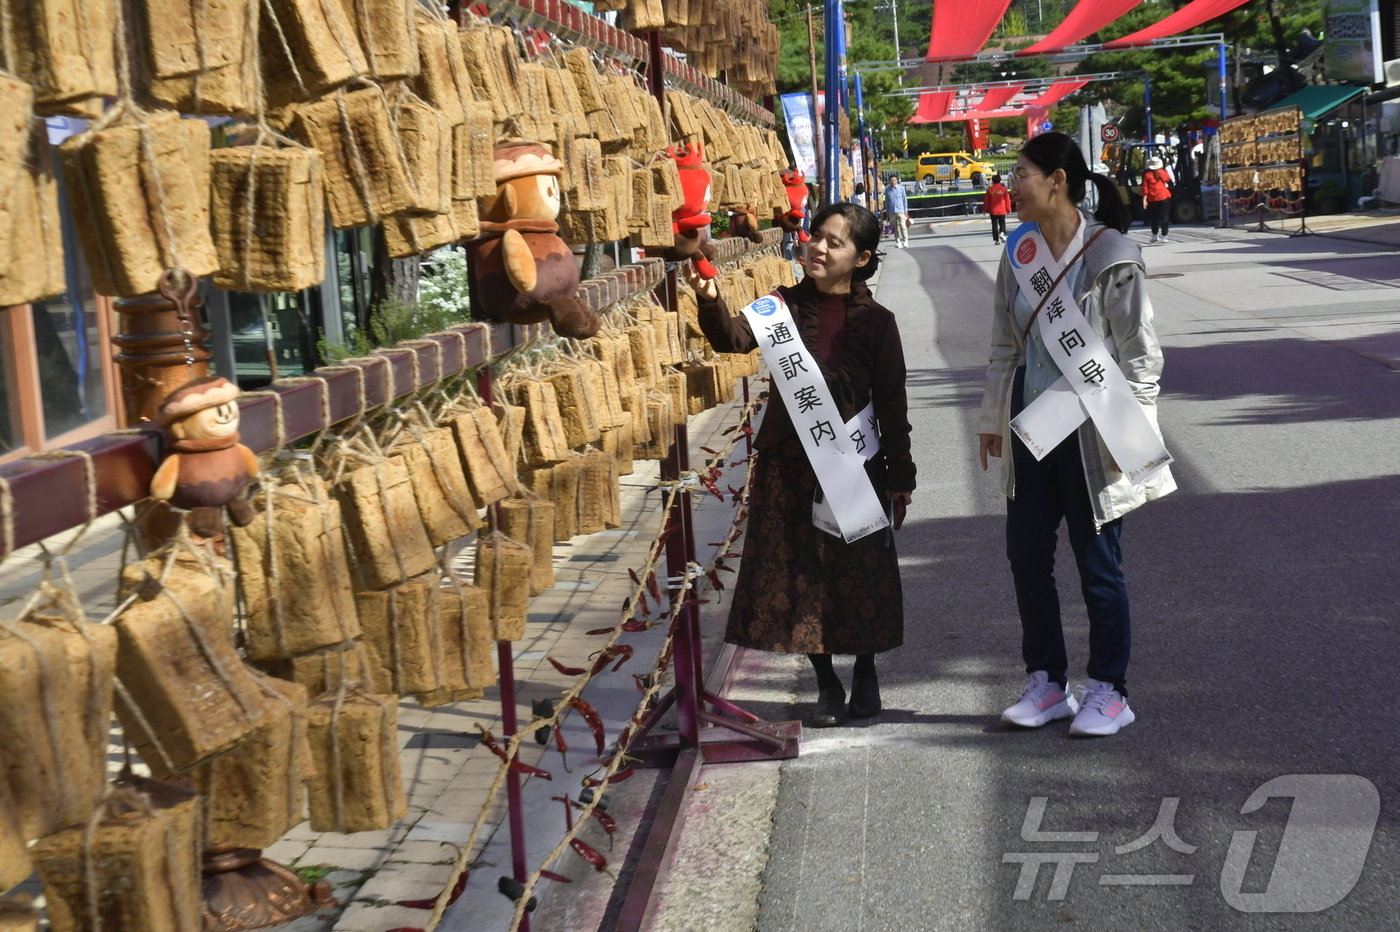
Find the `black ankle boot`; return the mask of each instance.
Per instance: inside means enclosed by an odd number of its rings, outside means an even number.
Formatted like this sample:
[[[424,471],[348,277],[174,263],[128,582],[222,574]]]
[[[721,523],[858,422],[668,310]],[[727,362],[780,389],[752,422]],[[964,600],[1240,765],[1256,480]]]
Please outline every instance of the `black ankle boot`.
[[[808,722],[810,727],[819,728],[835,727],[841,724],[843,716],[845,701],[845,694],[843,689],[838,685],[834,687],[820,689],[815,709]]]
[[[880,714],[882,706],[877,676],[872,671],[867,674],[857,673],[853,676],[851,697],[847,713],[853,718],[870,718]]]

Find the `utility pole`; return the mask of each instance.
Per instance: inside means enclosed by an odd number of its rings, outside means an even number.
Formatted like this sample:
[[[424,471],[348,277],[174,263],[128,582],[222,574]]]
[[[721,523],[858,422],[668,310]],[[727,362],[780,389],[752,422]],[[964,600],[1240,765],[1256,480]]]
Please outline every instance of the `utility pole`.
[[[902,61],[903,57],[899,37],[899,25],[898,0],[889,0],[889,8],[892,13],[893,41],[896,61]],[[899,87],[903,87],[903,69],[896,70],[896,80]],[[907,139],[902,135],[899,141],[901,153],[907,148]],[[901,129],[901,134],[907,134],[907,129]],[[876,9],[885,9],[883,4]]]
[[[893,42],[895,49],[895,56],[896,60],[902,60],[902,53],[900,49],[898,11],[898,0],[890,0],[892,13],[893,35]],[[902,70],[896,72],[898,86],[902,86]]]
[[[811,121],[818,179],[824,177],[823,169],[825,158],[823,143],[823,130],[817,107],[818,93],[814,25],[811,5],[807,5],[806,11],[809,45],[809,66],[811,89]]]

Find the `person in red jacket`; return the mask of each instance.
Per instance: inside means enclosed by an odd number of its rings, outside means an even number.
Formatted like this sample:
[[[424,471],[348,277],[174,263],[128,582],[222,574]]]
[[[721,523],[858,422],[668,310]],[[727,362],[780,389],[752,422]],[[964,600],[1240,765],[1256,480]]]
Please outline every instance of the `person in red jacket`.
[[[1011,211],[1012,203],[1008,189],[1003,185],[1001,175],[998,173],[993,175],[991,184],[987,189],[984,195],[983,208],[991,218],[993,240],[995,244],[1000,244],[1006,236],[1006,216]]]
[[[1168,241],[1170,206],[1172,195],[1172,177],[1165,168],[1161,159],[1154,156],[1147,160],[1142,184],[1143,194],[1143,206],[1152,231],[1150,242],[1155,243]]]

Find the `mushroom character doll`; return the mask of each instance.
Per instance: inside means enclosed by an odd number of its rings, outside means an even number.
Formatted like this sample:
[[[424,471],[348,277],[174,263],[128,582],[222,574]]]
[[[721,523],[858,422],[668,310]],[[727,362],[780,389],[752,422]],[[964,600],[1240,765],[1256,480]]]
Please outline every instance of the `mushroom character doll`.
[[[543,145],[532,141],[510,141],[494,147],[494,179],[498,187],[495,195],[482,203],[481,239],[472,244],[475,304],[485,317],[507,323],[531,324],[549,320],[556,332],[565,337],[586,338],[595,335],[602,321],[585,300],[578,297],[579,265],[567,243],[559,236],[557,219],[561,205],[559,177],[564,165]]]
[[[676,162],[683,199],[682,205],[672,211],[673,246],[663,252],[664,258],[674,261],[692,260],[702,279],[714,279],[718,273],[712,262],[718,254],[710,240],[711,218],[707,208],[711,193],[711,177],[704,165],[703,146],[697,142],[668,147],[665,154]]]
[[[240,410],[235,400],[241,392],[237,385],[222,377],[212,376],[191,380],[167,395],[158,409],[158,422],[165,430],[170,441],[167,454],[150,483],[150,496],[191,512],[190,531],[204,538],[217,538],[222,530],[222,511],[226,506],[233,524],[242,527],[252,522],[256,513],[243,494],[248,481],[259,472],[257,459],[249,448],[239,443]]]

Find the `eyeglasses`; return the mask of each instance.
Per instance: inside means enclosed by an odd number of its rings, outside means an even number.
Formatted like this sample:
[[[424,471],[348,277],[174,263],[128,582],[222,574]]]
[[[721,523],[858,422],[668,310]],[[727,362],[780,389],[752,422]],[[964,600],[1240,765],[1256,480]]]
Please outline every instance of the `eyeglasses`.
[[[1048,175],[1054,173],[1050,171],[1028,171],[1021,169],[1009,173],[1008,185],[1013,188],[1030,177]]]

